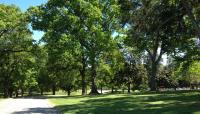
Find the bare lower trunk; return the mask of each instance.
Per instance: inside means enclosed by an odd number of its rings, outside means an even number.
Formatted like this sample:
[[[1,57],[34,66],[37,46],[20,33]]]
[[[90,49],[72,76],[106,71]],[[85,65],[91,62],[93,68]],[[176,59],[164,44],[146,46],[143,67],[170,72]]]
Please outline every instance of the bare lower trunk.
[[[83,52],[82,57],[82,66],[83,64],[81,71],[80,69],[80,73],[82,81],[82,95],[86,95],[86,80],[85,82],[86,78],[85,80],[85,74],[86,68],[85,70],[86,66],[86,65],[85,61],[86,63],[85,57]]]
[[[71,91],[69,90],[67,92],[69,97],[71,95]]]
[[[13,94],[13,90],[11,90],[13,89],[9,90],[9,97],[12,98]]]
[[[20,96],[19,95],[18,90],[15,91],[16,97]]]
[[[157,90],[156,77],[157,71],[157,67],[158,65],[154,62],[152,62],[151,69],[150,82],[150,90],[152,91],[156,91]]]
[[[91,64],[92,62],[91,66],[92,64],[91,69],[91,74],[92,72],[91,77],[91,90],[90,94],[99,94],[98,89],[97,91],[96,80],[96,70],[95,57],[92,57],[92,59]]]
[[[101,84],[101,95],[103,93],[102,90],[103,90],[103,86]]]
[[[94,79],[93,77],[92,82],[91,88],[90,95],[93,94],[99,94],[98,89],[97,91],[97,87],[95,83],[95,77]]]
[[[32,96],[32,88],[29,88],[29,96]]]
[[[8,98],[8,90],[5,86],[4,89],[4,98]]]
[[[85,74],[82,74],[82,95],[86,95],[86,87],[85,78]]]
[[[87,88],[85,76],[86,66],[87,68],[86,60],[87,62],[87,56],[85,56],[85,51],[84,46],[85,46],[82,41],[82,39],[80,42],[82,50],[82,56],[81,54],[82,58],[81,60],[82,66],[82,67],[80,71],[80,73],[82,81],[81,84],[82,82],[81,86],[82,84],[82,95],[86,95],[87,93]]]
[[[130,93],[131,87],[131,83],[128,83],[128,93]]]
[[[4,98],[8,98],[9,96],[9,83],[8,78],[5,77],[4,80],[4,88],[3,86],[4,90]]]
[[[21,95],[23,98],[24,94],[24,89],[21,89]]]
[[[56,87],[54,83],[52,86],[52,95],[55,95],[56,93]]]
[[[41,88],[40,93],[42,96],[43,94],[43,88]]]
[[[114,87],[112,85],[111,92],[112,93],[114,93]]]
[[[87,89],[87,85],[86,87],[86,95],[88,91]]]

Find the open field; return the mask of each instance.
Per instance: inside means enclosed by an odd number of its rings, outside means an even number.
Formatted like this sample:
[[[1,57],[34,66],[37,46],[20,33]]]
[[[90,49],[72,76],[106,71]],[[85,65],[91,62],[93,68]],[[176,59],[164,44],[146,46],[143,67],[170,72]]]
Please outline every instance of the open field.
[[[155,93],[133,94],[112,94],[96,96],[73,96],[69,97],[65,96],[50,96],[46,97],[55,105],[55,107],[61,111],[66,114],[80,114],[78,113],[85,114],[134,114],[167,114],[200,114],[200,93],[197,91],[188,91],[190,92],[182,91],[184,92],[180,92],[172,93],[174,92]]]

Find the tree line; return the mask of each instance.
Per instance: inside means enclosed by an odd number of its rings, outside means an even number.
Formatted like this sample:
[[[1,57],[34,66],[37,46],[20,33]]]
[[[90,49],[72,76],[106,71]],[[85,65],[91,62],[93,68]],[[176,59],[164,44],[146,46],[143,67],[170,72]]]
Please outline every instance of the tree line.
[[[200,79],[198,70],[200,65],[199,61],[200,15],[200,5],[199,1],[189,0],[181,1],[183,0],[50,0],[46,3],[38,6],[30,7],[26,12],[22,12],[17,6],[0,4],[0,75],[0,91],[6,97],[12,97],[14,92],[17,97],[21,93],[23,97],[24,92],[31,94],[34,90],[42,94],[50,90],[54,96],[57,90],[61,89],[66,91],[69,96],[72,91],[81,90],[83,95],[90,94],[100,94],[98,90],[109,89],[113,92],[117,90],[128,90],[128,94],[133,90],[152,91],[156,91],[162,88],[174,88],[185,87],[198,88]],[[35,41],[32,37],[32,32],[31,27],[34,30],[43,31],[44,35],[40,41]]]

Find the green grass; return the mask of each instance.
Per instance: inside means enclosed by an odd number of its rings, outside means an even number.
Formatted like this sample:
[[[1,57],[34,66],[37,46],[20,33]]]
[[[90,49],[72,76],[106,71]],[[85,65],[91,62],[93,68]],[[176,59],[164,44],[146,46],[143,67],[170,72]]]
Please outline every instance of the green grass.
[[[200,93],[196,91],[197,92],[193,91],[187,92],[189,91],[182,91],[184,92],[180,92],[172,93],[174,92],[154,93],[132,94],[114,94],[95,96],[73,96],[69,97],[65,96],[49,96],[47,97],[55,106],[58,109],[62,112],[66,114],[200,114]]]

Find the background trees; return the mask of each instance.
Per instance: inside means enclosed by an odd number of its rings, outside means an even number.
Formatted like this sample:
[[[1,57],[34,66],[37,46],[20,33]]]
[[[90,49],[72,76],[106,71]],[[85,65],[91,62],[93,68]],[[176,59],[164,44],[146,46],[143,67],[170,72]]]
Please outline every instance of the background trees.
[[[117,19],[116,17],[118,9],[117,9],[115,1],[93,1],[87,2],[89,1],[80,0],[82,1],[58,1],[49,1],[47,4],[30,9],[31,15],[31,20],[34,29],[42,30],[46,32],[46,38],[49,37],[46,41],[49,46],[54,49],[59,48],[58,52],[70,45],[62,45],[68,43],[67,39],[68,40],[72,40],[72,43],[75,44],[72,48],[77,47],[80,51],[80,56],[78,61],[82,64],[82,68],[80,71],[82,78],[82,90],[84,95],[85,85],[85,67],[90,66],[91,74],[91,94],[98,94],[96,83],[96,72],[100,56],[104,52],[110,49],[109,47],[112,42],[112,33],[114,32],[114,28],[116,28],[117,23]],[[62,40],[63,36],[66,36],[66,39],[60,42],[58,41]],[[60,54],[56,53],[55,55],[57,56]],[[52,52],[54,50],[51,50],[51,54]]]
[[[127,40],[129,41],[129,45],[136,47],[143,52],[145,51],[148,54],[150,62],[149,65],[150,65],[149,76],[149,82],[151,90],[156,90],[157,86],[156,83],[156,79],[158,72],[158,68],[161,61],[163,55],[166,54],[170,55],[171,54],[179,54],[181,53],[179,49],[180,48],[184,48],[184,49],[188,48],[188,43],[192,45],[193,45],[194,41],[191,39],[195,37],[191,30],[192,27],[190,22],[188,22],[187,18],[185,18],[187,15],[181,6],[182,2],[178,1],[170,1],[164,0],[160,1],[154,0],[149,0],[145,1],[126,1],[131,3],[123,4],[121,5],[125,5],[134,4],[128,11],[130,16],[129,20],[127,22],[128,25],[130,25],[129,36]],[[124,10],[125,12],[128,10]],[[123,8],[126,6],[122,7]]]
[[[0,62],[1,66],[0,68],[1,72],[1,77],[0,77],[3,90],[4,94],[4,97],[12,96],[13,91],[17,91],[19,88],[19,86],[21,90],[24,86],[25,80],[23,79],[28,77],[27,76],[28,71],[32,69],[32,67],[30,63],[34,63],[34,59],[30,56],[29,55],[32,50],[34,46],[33,41],[31,38],[31,33],[28,28],[28,23],[26,14],[22,13],[19,8],[18,8],[14,6],[8,6],[1,4],[0,5],[0,9],[1,13],[0,20],[0,54],[1,58]]]
[[[55,94],[56,90],[63,89],[70,95],[72,91],[82,89],[82,95],[86,94],[87,87],[90,86],[90,94],[99,94],[98,89],[101,89],[101,94],[104,88],[114,90],[127,89],[129,93],[133,90],[148,90],[148,86],[152,92],[157,90],[161,87],[168,88],[188,87],[195,83],[193,79],[198,79],[198,73],[193,69],[198,67],[199,53],[199,12],[199,4],[195,1],[188,0],[184,2],[180,0],[94,0],[90,1],[86,0],[49,0],[46,4],[29,8],[26,13],[22,13],[17,7],[0,4],[0,37],[0,51],[1,91],[3,91],[5,97],[11,96],[14,91],[18,97],[19,89],[23,93],[28,91],[30,95],[34,91],[40,91],[42,95],[44,92],[52,90],[52,94]],[[41,40],[42,44],[38,44],[32,40],[29,24],[30,23],[33,29],[43,31],[45,34]],[[170,63],[163,63],[168,60]]]

